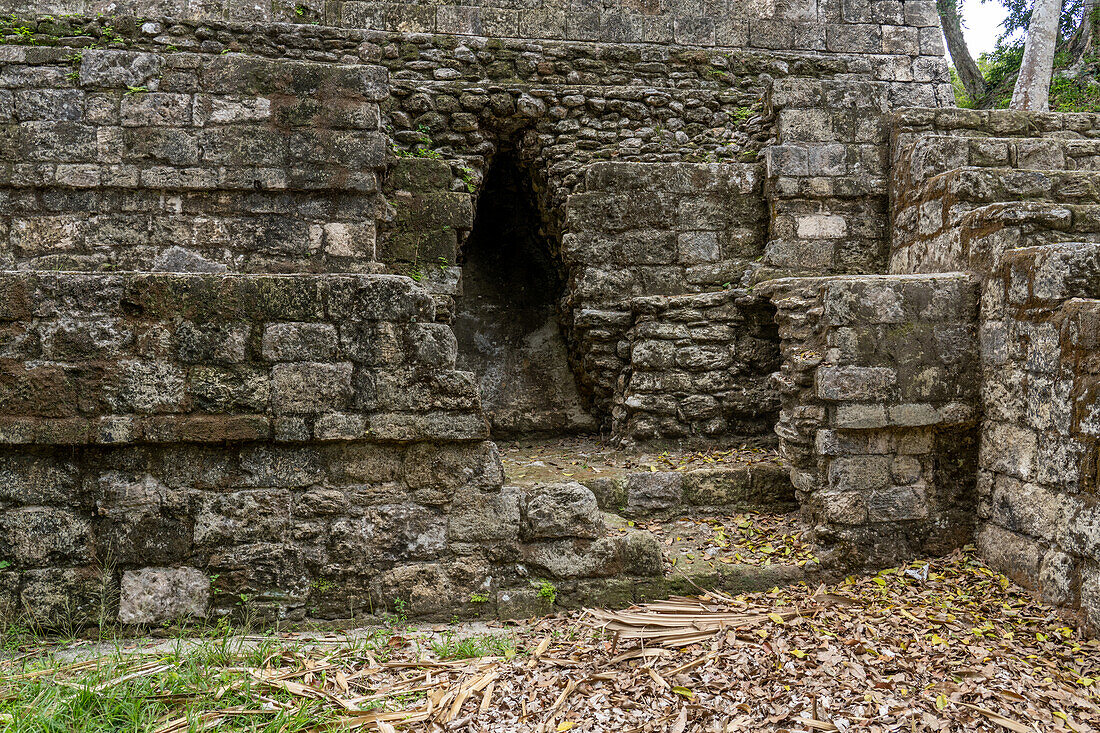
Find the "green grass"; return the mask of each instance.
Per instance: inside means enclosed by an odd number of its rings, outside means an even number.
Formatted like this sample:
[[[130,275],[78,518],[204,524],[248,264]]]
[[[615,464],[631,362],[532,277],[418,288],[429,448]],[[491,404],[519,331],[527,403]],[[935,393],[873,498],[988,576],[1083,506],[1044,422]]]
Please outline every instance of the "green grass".
[[[430,647],[433,653],[441,660],[449,660],[478,658],[486,656],[498,656],[510,658],[516,655],[518,650],[514,639],[506,636],[492,635],[471,636],[457,639],[453,634],[444,634],[440,640],[431,643]]]
[[[303,656],[302,644],[274,635],[256,637],[250,630],[223,622],[208,628],[179,629],[176,638],[161,640],[164,649],[155,654],[138,655],[125,651],[134,640],[122,638],[100,642],[106,651],[86,651],[87,659],[76,666],[61,654],[79,655],[86,645],[42,637],[34,628],[12,624],[0,627],[0,729],[6,733],[79,733],[94,731],[154,733],[173,720],[180,723],[179,731],[199,731],[216,718],[223,717],[213,730],[286,732],[342,729],[339,709],[258,682],[247,669],[293,668]],[[394,631],[381,629],[363,636],[347,637],[326,653],[346,659],[388,661]],[[401,704],[397,699],[381,701],[377,705]],[[261,705],[260,695],[274,703]]]
[[[47,672],[41,677],[6,682],[0,678],[0,726],[10,733],[109,731],[154,732],[170,720],[186,720],[183,730],[194,730],[223,711],[245,706],[254,711],[258,693],[288,707],[224,718],[217,730],[240,731],[304,731],[333,723],[336,716],[313,701],[304,702],[285,692],[268,688],[260,690],[248,675],[209,664],[209,657],[175,652],[150,659],[114,656],[98,660],[94,666],[72,673],[51,657],[20,668],[22,673]],[[224,657],[224,662],[257,663],[254,655],[252,659]],[[145,674],[152,662],[155,673]],[[231,688],[218,697],[223,686]],[[127,681],[126,676],[136,674],[140,675]]]

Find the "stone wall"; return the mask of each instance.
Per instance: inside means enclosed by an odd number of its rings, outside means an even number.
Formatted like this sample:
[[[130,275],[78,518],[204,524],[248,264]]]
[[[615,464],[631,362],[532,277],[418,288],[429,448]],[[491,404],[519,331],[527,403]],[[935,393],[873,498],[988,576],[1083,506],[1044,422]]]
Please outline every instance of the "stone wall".
[[[147,623],[178,615],[226,614],[246,608],[267,618],[345,617],[405,601],[413,614],[496,613],[524,612],[514,603],[534,598],[530,577],[551,578],[568,588],[579,579],[621,575],[621,581],[660,573],[660,550],[647,534],[607,535],[593,495],[585,488],[502,489],[502,471],[471,373],[454,371],[455,342],[449,327],[435,322],[433,299],[406,277],[357,275],[293,276],[136,274],[7,273],[2,282],[3,355],[0,359],[0,557],[6,561],[0,607],[48,623],[78,622],[104,614]],[[180,586],[176,596],[146,597],[149,582]]]
[[[319,0],[256,2],[225,0],[7,0],[0,4],[0,12],[26,14],[44,13],[93,15],[101,13],[154,18],[165,16],[187,20],[308,23],[413,33],[432,33],[551,40],[579,40],[609,43],[648,43],[835,52],[880,52],[905,43],[916,44],[935,35],[917,29],[934,26],[926,0],[883,0],[859,2],[828,0],[761,1],[757,0],[700,0],[692,2],[661,0],[614,0],[598,3],[581,0],[507,0],[394,3],[371,0]]]
[[[964,274],[930,276],[893,276],[778,279],[759,288],[776,304],[784,361],[776,378],[783,400],[778,427],[784,458],[789,461],[803,516],[824,552],[823,563],[834,568],[890,565],[921,554],[945,552],[968,541],[974,525],[974,428],[977,423],[977,383],[971,378],[977,367],[977,282]]]
[[[758,167],[744,164],[658,164],[604,163],[592,165],[585,178],[585,191],[568,197],[562,255],[571,272],[572,292],[573,338],[582,354],[582,369],[597,407],[607,411],[626,385],[620,381],[633,353],[629,331],[634,321],[632,296],[674,296],[687,292],[711,291],[738,284],[762,252],[765,220]],[[721,369],[716,363],[706,368]],[[662,306],[652,301],[650,308]]]
[[[769,375],[779,367],[778,337],[770,304],[740,288],[719,292],[663,298],[653,296],[634,299],[630,304],[633,324],[626,337],[629,367],[620,375],[619,400],[615,409],[616,433],[629,440],[674,439],[697,442],[715,436],[740,436],[754,441],[768,435],[778,413],[778,396],[768,384]]]
[[[597,423],[610,428],[629,296],[711,291],[786,272],[867,272],[884,262],[884,146],[887,112],[897,105],[947,103],[949,90],[931,2],[760,4],[714,8],[668,4],[586,10],[551,1],[541,8],[363,3],[256,7],[210,3],[52,4],[44,11],[115,12],[115,17],[50,16],[36,21],[8,20],[0,31],[12,40],[34,39],[31,58],[53,66],[38,84],[88,94],[109,93],[105,122],[83,121],[80,133],[107,136],[100,124],[120,127],[134,145],[95,154],[170,170],[136,182],[127,201],[103,200],[104,178],[74,178],[65,159],[66,184],[50,198],[114,214],[114,208],[137,207],[142,215],[122,223],[120,257],[93,237],[91,252],[55,257],[48,266],[182,269],[226,266],[232,271],[373,271],[379,267],[412,276],[440,295],[440,313],[453,312],[447,297],[461,297],[461,266],[486,174],[506,155],[517,161],[530,186],[551,260],[558,262],[566,288],[559,308],[563,341],[581,398]],[[172,69],[136,85],[116,79],[101,90],[81,76],[78,48],[94,59],[123,48]],[[127,133],[122,112],[164,94],[192,95],[188,111],[182,96],[155,98],[178,109]],[[577,27],[548,35],[484,17],[485,12],[540,23],[553,16],[572,18]],[[665,221],[628,220],[610,208],[641,206],[655,181]],[[31,72],[13,63],[6,78],[23,85]],[[369,80],[370,88],[348,95],[346,79]],[[603,250],[626,234],[634,241],[610,256]],[[192,251],[160,244],[190,236]],[[177,215],[182,231],[162,232],[165,220]],[[89,187],[78,201],[67,187],[73,181]],[[769,153],[766,182],[760,164],[766,147],[782,144]],[[227,242],[225,231],[245,230],[244,241]],[[73,237],[64,230],[50,235],[65,244]],[[179,199],[159,194],[182,186]],[[549,414],[543,428],[562,423]],[[254,158],[265,164],[237,170]]]
[[[1100,256],[1096,243],[1066,243],[1013,249],[985,288],[982,349],[984,418],[979,475],[980,546],[993,564],[1021,583],[1038,589],[1046,600],[1058,604],[1081,607],[1093,628],[1100,624],[1100,553],[1096,523],[1097,453],[1100,406],[1096,360],[1100,320]]]
[[[975,262],[979,254],[971,251],[971,237],[988,235],[991,229],[988,217],[1004,222],[1011,211],[1034,211],[1075,204],[1088,205],[1096,200],[1098,179],[1094,171],[1100,169],[1100,116],[1092,114],[1027,114],[1006,110],[912,110],[899,114],[891,142],[894,234],[890,262],[891,272],[926,272],[965,269],[988,270],[996,261]],[[987,208],[1003,202],[1012,202],[1010,207]]]
[[[375,218],[379,206],[378,179],[388,151],[379,127],[378,101],[386,95],[387,70],[374,66],[307,63],[238,56],[5,46],[0,54],[0,153],[7,162],[0,171],[0,257],[7,267],[91,270],[185,270],[259,272],[376,271]]]
[[[0,601],[48,621],[105,608],[130,621],[233,609],[240,601],[271,616],[341,616],[403,598],[415,614],[479,613],[466,599],[485,595],[501,614],[518,612],[534,578],[551,577],[577,602],[609,581],[629,591],[661,572],[659,547],[645,532],[609,532],[590,489],[570,484],[504,489],[474,375],[456,369],[452,316],[463,311],[463,265],[487,205],[486,182],[510,160],[532,206],[531,232],[564,285],[556,311],[568,367],[596,422],[609,426],[615,404],[623,437],[765,438],[777,400],[762,382],[777,362],[769,309],[747,293],[753,282],[782,274],[860,273],[886,267],[887,116],[898,105],[951,103],[932,1],[707,3],[497,4],[115,2],[59,1],[0,5],[0,10],[53,16],[0,21],[0,235],[10,279],[0,438],[12,477],[0,499],[0,557],[12,564]],[[848,492],[885,508],[932,494],[929,514],[882,520],[919,548],[951,502],[934,492],[939,447],[932,445],[899,478]],[[702,478],[692,504],[736,505],[770,486],[768,477],[716,487]],[[955,322],[903,299],[906,317],[932,333]],[[904,368],[876,351],[859,368]],[[631,359],[672,346],[674,363]],[[867,430],[955,426],[893,423]],[[137,270],[199,271],[205,274],[137,274]],[[179,598],[147,590],[186,587]],[[659,324],[680,324],[656,340]]]

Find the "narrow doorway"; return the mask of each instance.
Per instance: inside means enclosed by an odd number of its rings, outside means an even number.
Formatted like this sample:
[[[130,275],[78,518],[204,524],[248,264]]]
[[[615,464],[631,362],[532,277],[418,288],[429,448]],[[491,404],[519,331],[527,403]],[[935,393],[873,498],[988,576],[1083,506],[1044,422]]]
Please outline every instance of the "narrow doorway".
[[[489,417],[495,438],[515,437],[529,434],[591,432],[597,427],[579,392],[560,325],[559,305],[566,286],[552,241],[545,229],[528,176],[511,153],[501,152],[492,159],[478,202],[474,225],[460,256],[462,287],[453,323],[459,346],[459,367],[476,373],[479,379],[484,409]]]

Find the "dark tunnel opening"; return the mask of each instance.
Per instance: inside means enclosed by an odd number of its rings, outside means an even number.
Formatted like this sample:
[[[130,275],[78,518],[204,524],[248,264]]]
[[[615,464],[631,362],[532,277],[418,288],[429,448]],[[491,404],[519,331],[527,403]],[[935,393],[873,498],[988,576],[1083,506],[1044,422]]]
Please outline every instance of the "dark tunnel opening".
[[[593,432],[597,426],[583,398],[570,365],[569,352],[562,333],[560,303],[567,287],[555,245],[539,211],[529,173],[523,169],[513,154],[501,151],[491,161],[478,201],[474,225],[461,253],[462,293],[456,303],[454,327],[459,346],[459,367],[477,374],[481,387],[482,399],[496,438],[542,433]]]

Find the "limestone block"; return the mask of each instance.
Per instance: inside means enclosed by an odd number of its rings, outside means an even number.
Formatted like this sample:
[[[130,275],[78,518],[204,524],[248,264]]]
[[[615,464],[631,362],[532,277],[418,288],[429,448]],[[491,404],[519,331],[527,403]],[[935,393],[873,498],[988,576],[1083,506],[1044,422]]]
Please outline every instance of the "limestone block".
[[[1036,587],[1042,553],[1037,542],[1006,530],[994,523],[985,523],[978,529],[976,545],[991,566],[1000,571],[1016,582],[1029,587]]]
[[[80,563],[90,560],[92,551],[92,535],[91,524],[87,518],[63,509],[48,507],[24,507],[10,510],[0,514],[0,557],[7,559],[22,567],[36,567]]]
[[[683,484],[683,474],[676,472],[650,472],[629,474],[627,482],[627,509],[632,512],[658,511],[675,507],[681,503]]]
[[[819,520],[833,524],[854,526],[866,524],[868,520],[867,497],[863,492],[827,491],[814,492],[812,505]]]
[[[680,262],[686,264],[693,264],[705,262],[713,262],[719,259],[720,255],[718,232],[712,231],[692,231],[690,232],[681,232],[678,237],[678,249]]]
[[[798,237],[810,239],[818,238],[829,239],[834,239],[846,236],[848,232],[847,223],[843,216],[814,214],[796,217]]]
[[[439,492],[440,503],[451,502],[456,490],[465,487],[487,490],[496,490],[503,482],[503,469],[495,443],[484,441],[470,445],[442,444],[434,442],[420,443],[410,446],[405,455],[403,467],[405,484],[419,496],[421,501],[426,501],[426,495]]]
[[[190,125],[192,120],[192,96],[187,94],[153,92],[127,95],[121,100],[120,115],[121,125],[131,127],[170,126],[181,127]]]
[[[16,90],[13,99],[9,91],[9,104],[14,103],[15,117],[20,121],[45,120],[51,121],[70,120],[80,120],[83,115],[84,93],[79,90],[66,90],[37,89],[33,90]]]
[[[264,359],[271,361],[326,361],[334,358],[337,350],[337,332],[335,326],[325,323],[282,323],[267,325],[263,332],[262,353]]]
[[[886,406],[879,404],[839,404],[835,409],[835,416],[833,420],[834,427],[841,429],[860,429],[886,427],[889,423],[886,413]]]
[[[351,363],[333,363],[304,362],[276,364],[272,371],[272,408],[280,414],[317,412],[340,408],[346,405],[352,390],[351,385],[352,367]]]
[[[256,541],[275,541],[283,536],[289,524],[291,508],[291,496],[289,491],[281,489],[268,490],[260,489],[219,494],[212,494],[202,498],[196,511],[194,534],[196,544],[209,547],[235,542]]]
[[[142,53],[118,50],[88,49],[82,54],[79,72],[79,82],[83,88],[117,88],[144,87],[154,91],[157,86],[157,79],[161,74],[164,63],[163,57],[150,53]]]
[[[891,405],[887,407],[889,424],[904,427],[919,427],[938,424],[942,421],[940,413],[934,405],[923,403],[905,403],[907,404]]]
[[[587,487],[575,482],[558,484],[539,484],[532,489],[524,509],[525,535],[533,539],[580,538],[598,538],[603,532],[604,524],[595,496]]]
[[[184,567],[180,568],[146,568],[135,571],[126,571],[122,578],[118,620],[125,624],[154,624],[190,618],[203,618],[208,614],[211,597],[211,583],[207,576],[195,568]]]
[[[1010,475],[1021,480],[1031,480],[1038,449],[1038,436],[1034,431],[1009,423],[988,422],[983,426],[979,456],[979,461],[983,467]]]
[[[428,508],[410,503],[371,506],[363,517],[340,518],[332,523],[329,544],[329,554],[336,563],[369,563],[432,559],[443,553],[447,546],[447,520],[445,516]]]
[[[1081,584],[1079,563],[1071,556],[1055,549],[1050,549],[1044,555],[1040,565],[1039,574],[1039,588],[1042,599],[1047,603],[1054,605],[1074,605],[1078,599],[1078,590]]]
[[[866,500],[869,521],[874,522],[925,520],[931,512],[926,487],[921,485],[910,486],[891,486],[870,492]]]
[[[867,402],[889,400],[894,393],[897,381],[897,372],[893,369],[882,367],[868,367],[846,366],[841,367],[823,366],[815,371],[815,388],[817,396],[823,400]]]
[[[118,586],[98,568],[79,567],[75,568],[54,568],[26,571],[21,574],[22,580],[19,596],[19,601],[23,615],[29,620],[50,627],[71,628],[92,619],[109,618],[111,598],[118,592]]]
[[[338,412],[331,412],[318,417],[315,422],[313,435],[319,440],[350,440],[361,439],[367,435],[366,422],[363,416],[359,414]]]
[[[453,506],[448,515],[448,538],[453,542],[516,542],[519,538],[521,526],[521,503],[523,491],[515,487],[507,487],[498,493],[489,493],[467,490],[456,494]]]
[[[192,272],[221,273],[228,271],[228,266],[222,263],[212,262],[197,252],[177,246],[171,246],[160,252],[152,262],[151,270],[157,272]]]
[[[251,332],[251,326],[246,323],[223,323],[199,324],[189,321],[182,321],[176,326],[175,340],[177,344],[177,353],[180,361],[187,363],[221,363],[238,364],[246,360],[246,344]]]
[[[57,455],[52,456],[5,453],[0,456],[0,499],[23,505],[62,504],[75,507],[85,504],[87,500],[79,481],[79,473],[77,465],[65,456]]]
[[[453,369],[457,356],[457,340],[453,331],[449,325],[434,323],[414,323],[409,326],[406,332],[406,349],[415,359],[417,364],[438,369]]]
[[[886,456],[872,455],[855,455],[834,458],[829,462],[828,473],[830,487],[835,490],[844,491],[863,491],[882,488],[889,484],[891,458]]]

